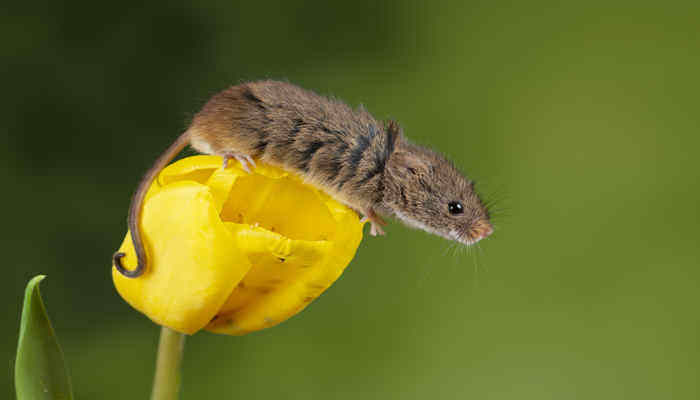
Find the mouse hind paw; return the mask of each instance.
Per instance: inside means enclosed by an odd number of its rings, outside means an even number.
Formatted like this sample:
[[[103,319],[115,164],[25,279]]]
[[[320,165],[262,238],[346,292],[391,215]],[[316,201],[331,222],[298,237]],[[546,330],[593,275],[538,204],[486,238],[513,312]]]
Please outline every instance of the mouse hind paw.
[[[228,162],[232,159],[237,160],[241,165],[242,169],[251,174],[250,164],[254,168],[256,167],[256,163],[252,157],[248,155],[240,153],[227,153],[222,156],[223,158],[223,163],[222,168],[226,168],[228,166]]]

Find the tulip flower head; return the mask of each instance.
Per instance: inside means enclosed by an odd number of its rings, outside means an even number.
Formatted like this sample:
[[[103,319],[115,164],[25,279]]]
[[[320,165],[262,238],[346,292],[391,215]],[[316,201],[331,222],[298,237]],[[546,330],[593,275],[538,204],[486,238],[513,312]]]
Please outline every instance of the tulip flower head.
[[[150,265],[143,275],[134,279],[125,277],[112,267],[113,280],[119,294],[131,305],[157,323],[183,333],[191,334],[203,329],[222,334],[240,335],[273,326],[298,313],[330,286],[342,273],[354,256],[361,240],[363,224],[355,212],[312,186],[306,184],[295,174],[259,163],[249,174],[236,164],[221,169],[221,158],[214,156],[193,156],[181,160],[165,168],[149,190],[143,207],[141,229]],[[136,258],[131,238],[128,232],[119,250],[125,253],[124,265],[136,265]]]

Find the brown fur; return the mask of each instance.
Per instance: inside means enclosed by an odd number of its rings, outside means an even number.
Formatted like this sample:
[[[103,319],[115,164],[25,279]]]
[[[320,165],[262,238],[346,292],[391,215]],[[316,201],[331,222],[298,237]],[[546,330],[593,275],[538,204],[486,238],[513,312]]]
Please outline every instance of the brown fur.
[[[423,229],[452,240],[470,243],[489,235],[492,230],[490,225],[488,212],[474,189],[474,183],[466,178],[448,161],[440,154],[400,138],[386,168],[384,179],[384,196],[380,212],[384,214],[394,214],[406,223]],[[449,212],[448,203],[459,200],[465,209],[462,214],[453,215]]]
[[[357,210],[364,211],[381,201],[382,183],[382,171],[364,180],[370,172],[381,167],[388,157],[387,148],[392,145],[390,135],[383,123],[379,122],[363,109],[353,110],[341,101],[326,98],[288,83],[272,81],[261,81],[232,87],[214,96],[195,117],[189,130],[193,147],[201,152],[222,155],[234,150],[273,165],[298,172],[310,182]],[[364,149],[358,158],[353,156],[353,149]],[[374,132],[373,138],[367,138],[370,131]]]
[[[134,277],[142,274],[146,263],[145,247],[141,244],[139,225],[143,196],[157,173],[189,142],[197,151],[223,156],[226,161],[230,157],[254,158],[299,173],[305,180],[368,217],[372,222],[372,233],[384,233],[379,227],[383,222],[375,212],[388,216],[395,216],[407,224],[456,241],[469,244],[489,235],[492,231],[488,213],[473,188],[473,183],[458,172],[454,166],[438,153],[408,142],[395,122],[379,122],[362,108],[354,110],[339,100],[324,97],[285,82],[259,81],[234,86],[213,96],[195,117],[189,128],[158,160],[142,180],[132,202],[129,221],[138,258],[138,266],[130,271],[121,265],[122,252],[114,255],[114,266],[125,276]],[[464,211],[458,214],[450,214],[448,204],[459,201]]]

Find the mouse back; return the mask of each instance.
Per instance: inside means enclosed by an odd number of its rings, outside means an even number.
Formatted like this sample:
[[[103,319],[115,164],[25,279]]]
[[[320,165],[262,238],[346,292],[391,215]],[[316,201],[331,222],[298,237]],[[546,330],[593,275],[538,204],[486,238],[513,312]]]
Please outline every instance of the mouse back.
[[[247,83],[232,87],[214,96],[195,117],[190,128],[193,148],[205,153],[223,155],[233,152],[246,155],[300,174],[306,181],[321,188],[335,198],[358,210],[365,210],[381,201],[383,189],[383,174],[386,163],[392,151],[395,135],[390,126],[377,120],[362,107],[354,109],[339,100],[322,96],[288,83],[270,80]]]

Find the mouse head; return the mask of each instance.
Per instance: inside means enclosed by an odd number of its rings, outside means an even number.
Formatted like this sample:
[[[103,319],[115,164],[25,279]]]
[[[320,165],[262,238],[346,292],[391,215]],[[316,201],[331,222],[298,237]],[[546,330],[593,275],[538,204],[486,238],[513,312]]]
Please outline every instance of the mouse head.
[[[407,142],[401,137],[388,161],[385,172],[385,188],[383,206],[406,224],[467,245],[475,243],[491,234],[493,230],[489,220],[488,211],[474,190],[474,183],[463,176],[452,164],[439,154],[430,150]]]

